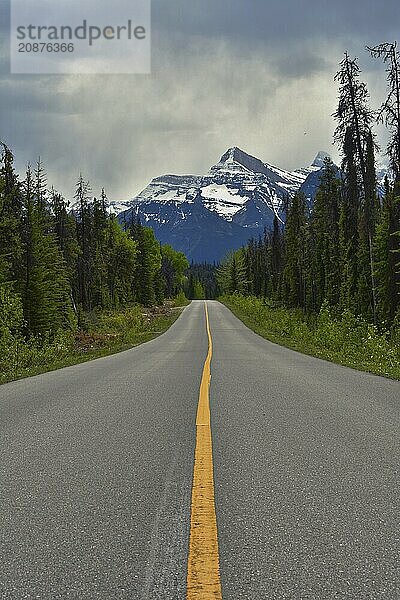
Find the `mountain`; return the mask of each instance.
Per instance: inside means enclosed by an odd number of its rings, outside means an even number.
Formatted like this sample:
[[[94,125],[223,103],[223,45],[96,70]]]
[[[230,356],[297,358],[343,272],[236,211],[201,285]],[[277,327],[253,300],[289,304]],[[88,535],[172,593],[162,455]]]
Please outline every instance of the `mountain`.
[[[163,243],[170,243],[176,249],[184,252],[189,260],[213,262],[218,261],[231,250],[237,249],[251,237],[261,235],[265,227],[271,228],[275,214],[282,220],[283,199],[302,189],[311,202],[319,183],[319,176],[327,153],[319,152],[310,166],[293,171],[287,171],[268,164],[236,147],[227,150],[205,176],[185,175],[166,175],[154,178],[141,193],[125,204],[126,210],[117,215],[121,223],[128,223],[138,216],[144,224],[153,228],[156,236]],[[119,202],[120,209],[125,205]]]

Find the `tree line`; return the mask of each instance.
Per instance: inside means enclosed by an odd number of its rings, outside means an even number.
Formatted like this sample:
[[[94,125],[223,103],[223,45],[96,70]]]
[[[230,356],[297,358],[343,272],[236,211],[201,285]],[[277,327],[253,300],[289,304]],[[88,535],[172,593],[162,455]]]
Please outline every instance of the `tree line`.
[[[303,194],[299,193],[287,200],[283,219],[275,215],[272,231],[265,231],[263,238],[250,240],[247,246],[230,255],[219,270],[219,282],[224,292],[232,293],[236,292],[268,298],[289,308],[299,308],[308,313],[318,312],[325,302],[339,317],[346,309],[387,331],[400,320],[400,55],[395,42],[366,48],[372,56],[383,61],[386,67],[387,95],[378,112],[370,109],[368,88],[361,78],[361,70],[357,59],[345,54],[335,78],[339,86],[338,105],[333,116],[337,123],[333,141],[339,146],[342,158],[339,170],[329,158],[325,161],[314,203],[310,210]],[[378,194],[375,159],[378,148],[374,128],[376,122],[384,124],[388,129],[389,141],[386,153],[389,160],[389,176],[385,180],[383,194]]]
[[[16,333],[27,336],[51,336],[60,330],[82,327],[85,313],[96,308],[105,309],[119,308],[134,302],[147,306],[162,303],[165,297],[175,297],[182,289],[188,264],[185,256],[168,245],[161,246],[151,229],[142,225],[131,210],[122,228],[115,215],[109,213],[107,196],[103,188],[99,197],[93,197],[89,183],[79,176],[72,208],[62,195],[52,188],[48,190],[46,175],[40,159],[34,169],[28,166],[24,180],[20,181],[14,167],[13,153],[2,143],[0,170],[0,340]]]
[[[220,291],[216,275],[217,275],[218,267],[217,263],[211,264],[205,262],[201,263],[196,263],[192,262],[187,272],[187,279],[185,287],[185,292],[188,299],[215,299],[220,295]]]

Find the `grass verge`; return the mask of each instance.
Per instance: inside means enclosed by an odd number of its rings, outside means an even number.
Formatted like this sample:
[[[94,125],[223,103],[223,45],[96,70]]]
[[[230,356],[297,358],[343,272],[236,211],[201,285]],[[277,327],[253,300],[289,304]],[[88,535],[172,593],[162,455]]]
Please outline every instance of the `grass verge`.
[[[245,297],[237,294],[223,297],[219,299],[247,326],[261,336],[273,342],[300,352],[359,370],[395,379],[400,379],[400,330],[393,331],[391,335],[378,332],[377,328],[355,316],[350,311],[345,311],[340,319],[333,318],[328,306],[324,305],[318,315],[306,316],[301,310],[292,310],[275,306],[256,297]]]
[[[28,341],[18,338],[12,340],[0,356],[0,384],[58,369],[124,351],[152,339],[165,332],[181,314],[183,307],[174,306],[175,303],[168,303],[161,307],[146,308],[136,305],[122,310],[104,311],[94,311],[85,315],[85,321],[83,330],[76,332],[60,332],[52,341],[45,338],[33,338]]]

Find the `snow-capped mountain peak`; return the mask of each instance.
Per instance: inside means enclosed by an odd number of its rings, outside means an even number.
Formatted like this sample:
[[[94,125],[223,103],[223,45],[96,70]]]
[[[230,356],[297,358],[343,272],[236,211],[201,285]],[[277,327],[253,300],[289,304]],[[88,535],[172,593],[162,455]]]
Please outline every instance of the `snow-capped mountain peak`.
[[[222,156],[219,162],[211,168],[209,174],[213,174],[221,172],[238,173],[261,173],[266,174],[266,166],[262,161],[238,148],[239,147],[231,147]]]
[[[319,151],[314,159],[314,160],[311,165],[311,167],[323,168],[324,166],[324,162],[326,158],[331,158],[329,154],[327,152],[323,151]]]
[[[318,183],[318,172],[327,153],[319,152],[312,166],[294,171],[283,170],[263,161],[235,146],[228,149],[205,176],[184,175],[166,175],[153,179],[147,187],[129,202],[129,208],[118,216],[122,222],[128,222],[134,216],[139,216],[144,224],[151,226],[161,243],[169,243],[192,259],[198,261],[220,260],[229,250],[236,249],[247,242],[248,238],[260,235],[266,227],[271,228],[275,214],[282,220],[282,207],[287,196],[293,196],[303,185],[307,185],[307,197]]]

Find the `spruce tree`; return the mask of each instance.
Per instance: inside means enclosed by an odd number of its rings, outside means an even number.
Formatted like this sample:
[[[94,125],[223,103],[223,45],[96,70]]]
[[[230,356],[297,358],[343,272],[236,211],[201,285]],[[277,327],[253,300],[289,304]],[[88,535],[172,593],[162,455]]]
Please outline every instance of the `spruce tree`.
[[[311,234],[313,238],[313,253],[315,284],[315,307],[318,311],[325,300],[332,308],[339,303],[341,278],[340,267],[339,242],[339,222],[340,188],[336,168],[330,159],[326,158],[314,204],[311,221]]]
[[[335,81],[339,82],[339,99],[337,109],[333,115],[337,122],[337,126],[334,133],[334,140],[342,149],[346,141],[346,137],[351,133],[354,143],[354,158],[360,180],[361,188],[361,193],[365,194],[366,180],[366,160],[365,153],[367,137],[369,136],[373,119],[373,113],[368,105],[369,94],[365,83],[360,80],[360,75],[361,71],[356,58],[351,59],[346,51],[343,61],[341,61],[339,70],[335,76]]]
[[[366,157],[365,166],[366,170],[365,187],[365,193],[362,198],[359,211],[359,244],[357,257],[358,259],[358,288],[357,303],[358,311],[365,317],[372,320],[375,324],[377,322],[376,307],[376,295],[375,272],[373,245],[378,207],[378,200],[376,190],[376,177],[374,153],[374,143],[371,131],[367,136]]]
[[[14,159],[12,153],[5,144],[1,144],[0,193],[0,282],[5,281],[14,282],[21,277],[22,235],[22,218],[23,204],[21,186],[13,165]]]
[[[389,204],[389,241],[388,246],[389,254],[388,258],[391,278],[390,287],[390,308],[389,319],[392,324],[396,315],[398,316],[400,305],[400,180],[396,180],[393,190],[391,201]]]
[[[37,180],[36,184],[30,168],[28,166],[24,188],[23,198],[24,202],[23,237],[24,259],[24,279],[20,284],[27,333],[37,334],[54,333],[61,329],[66,329],[74,326],[74,319],[71,301],[71,293],[66,265],[54,234],[48,231],[48,224],[51,216],[46,210],[43,200],[37,192]]]
[[[76,187],[75,198],[77,209],[77,238],[80,250],[77,262],[77,295],[78,303],[82,306],[83,310],[91,310],[92,306],[92,278],[93,274],[92,269],[92,256],[91,252],[92,240],[92,213],[90,203],[90,190],[89,183],[84,181],[82,174],[80,174]]]
[[[111,215],[108,219],[107,228],[105,234],[105,245],[108,249],[107,254],[107,295],[108,301],[111,307],[118,307],[134,300],[133,292],[135,280],[135,274],[137,265],[138,243],[132,239],[128,233],[122,230],[115,216]]]
[[[100,200],[95,196],[91,204],[92,228],[90,243],[91,267],[92,272],[91,283],[91,293],[92,301],[94,306],[111,308],[112,304],[109,288],[107,282],[109,258],[109,254],[113,249],[114,241],[112,236],[106,241],[106,234],[110,220],[107,211],[108,201],[104,189],[102,189]]]
[[[68,276],[72,287],[74,286],[76,270],[77,270],[77,260],[80,250],[77,239],[77,222],[75,217],[69,209],[69,205],[62,195],[52,188],[50,204],[53,217],[53,223],[54,231],[59,246],[61,250],[68,269]],[[75,301],[77,301],[77,291],[73,289],[73,294]]]
[[[294,197],[290,205],[288,212],[285,230],[285,266],[283,272],[283,300],[286,305],[290,307],[304,307],[306,302],[305,253],[306,229],[307,225],[306,218],[306,203],[304,194],[298,192]]]
[[[392,220],[393,204],[393,193],[387,182],[385,195],[383,201],[382,209],[376,229],[376,234],[374,240],[375,270],[376,286],[377,316],[380,326],[384,329],[388,329],[394,318],[396,307],[395,261],[395,257],[390,251],[390,224]]]
[[[389,130],[390,136],[387,153],[390,159],[391,168],[394,174],[395,181],[400,180],[400,54],[397,48],[397,41],[391,43],[385,42],[373,47],[367,47],[373,57],[381,58],[387,66],[387,85],[388,93],[387,97],[383,103],[377,117],[378,122],[385,123]]]
[[[270,260],[270,270],[271,276],[270,281],[271,295],[273,299],[277,299],[279,294],[279,289],[283,265],[283,238],[280,224],[277,216],[275,213],[273,223],[273,230],[271,239]]]
[[[17,292],[18,286],[18,280],[21,276],[21,261],[23,250],[21,235],[22,231],[22,198],[21,187],[13,165],[13,155],[6,145],[1,144],[2,150],[1,154],[0,181],[0,353],[5,355],[14,337],[21,334],[23,327],[23,312],[21,298]]]
[[[381,107],[377,118],[378,122],[384,123],[389,131],[389,143],[387,149],[387,155],[389,156],[391,169],[394,177],[394,185],[392,195],[387,195],[382,224],[379,230],[379,239],[377,243],[382,252],[383,232],[387,231],[387,241],[388,263],[387,275],[388,279],[386,292],[383,297],[387,294],[390,305],[387,312],[389,322],[392,322],[399,306],[400,280],[400,156],[400,54],[397,48],[397,42],[390,43],[385,42],[376,46],[367,48],[373,57],[381,58],[387,66],[387,96]]]
[[[358,219],[360,202],[355,153],[355,148],[354,135],[350,126],[346,133],[343,149],[342,171],[343,175],[342,188],[342,193],[339,222],[340,263],[341,269],[341,305],[343,309],[350,309],[354,311],[358,285],[358,265],[357,258],[359,238]]]
[[[168,298],[171,298],[175,296],[183,289],[184,277],[186,271],[189,267],[189,264],[184,254],[176,251],[168,244],[161,247],[162,263],[161,270],[161,274],[165,287],[165,293]]]
[[[142,226],[138,219],[135,220],[132,213],[132,220],[130,230],[130,235],[137,243],[137,263],[135,275],[135,295],[138,302],[146,306],[150,306],[154,304],[156,299],[156,276],[161,272],[161,253],[159,244],[155,238],[153,230],[149,228]]]

